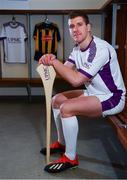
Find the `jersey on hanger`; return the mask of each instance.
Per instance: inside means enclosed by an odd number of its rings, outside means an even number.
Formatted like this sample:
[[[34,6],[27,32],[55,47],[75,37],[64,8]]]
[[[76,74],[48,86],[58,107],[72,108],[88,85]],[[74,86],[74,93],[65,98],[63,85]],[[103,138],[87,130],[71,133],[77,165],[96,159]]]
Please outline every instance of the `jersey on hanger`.
[[[13,24],[12,22],[8,22],[8,23],[3,24],[2,31],[0,35],[0,40],[3,39],[4,41],[4,59],[6,63],[24,63],[26,62],[25,49],[25,41],[27,37],[26,30],[25,31],[25,26],[21,23],[17,22]]]
[[[41,56],[46,53],[51,53],[55,55],[57,55],[57,49],[58,43],[61,39],[59,30],[56,24],[52,23],[47,23],[44,22],[40,23],[36,25],[35,24],[35,28],[34,31],[33,36],[35,40],[35,51],[34,60],[37,60],[38,61]]]

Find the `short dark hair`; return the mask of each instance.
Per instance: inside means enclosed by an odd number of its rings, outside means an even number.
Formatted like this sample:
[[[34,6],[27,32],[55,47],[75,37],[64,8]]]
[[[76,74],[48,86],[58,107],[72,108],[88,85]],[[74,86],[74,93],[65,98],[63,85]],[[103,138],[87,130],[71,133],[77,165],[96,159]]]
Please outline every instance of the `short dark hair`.
[[[71,19],[75,18],[79,16],[83,18],[86,24],[89,24],[89,19],[87,15],[84,11],[71,11],[69,14],[69,19]]]

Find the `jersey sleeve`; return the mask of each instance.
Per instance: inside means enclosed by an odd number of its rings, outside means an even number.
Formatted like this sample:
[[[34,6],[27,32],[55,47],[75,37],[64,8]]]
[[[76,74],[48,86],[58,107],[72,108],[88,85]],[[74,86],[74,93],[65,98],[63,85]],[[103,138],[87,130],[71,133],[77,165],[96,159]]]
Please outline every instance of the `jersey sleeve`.
[[[85,60],[84,64],[83,62],[82,64],[78,70],[80,72],[89,78],[91,78],[96,75],[99,71],[103,69],[103,67],[110,59],[110,54],[108,48],[102,48],[100,49],[99,49],[92,61],[89,62],[89,56],[86,62]]]
[[[67,60],[68,61],[73,64],[76,65],[75,60],[75,49],[74,51],[75,47],[74,47]]]
[[[33,33],[33,38],[36,39],[37,33],[37,26],[35,25]]]
[[[23,27],[22,28],[22,37],[25,41],[27,38],[27,34],[26,29],[24,24],[20,23],[19,22],[19,26]]]
[[[24,32],[24,39],[25,41],[28,37],[27,32],[25,26],[23,26]]]
[[[55,23],[51,23],[54,28],[56,33],[58,43],[61,39],[61,37],[59,29],[57,24]]]
[[[59,42],[61,39],[59,28],[57,26],[57,41]]]

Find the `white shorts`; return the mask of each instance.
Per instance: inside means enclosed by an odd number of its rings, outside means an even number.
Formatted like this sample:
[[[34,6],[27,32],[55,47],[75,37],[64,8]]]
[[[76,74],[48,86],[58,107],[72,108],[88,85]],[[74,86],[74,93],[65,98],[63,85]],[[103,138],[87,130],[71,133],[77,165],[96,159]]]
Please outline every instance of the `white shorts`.
[[[109,109],[105,110],[104,111],[102,107],[102,116],[104,117],[109,115],[113,115],[119,113],[124,109],[125,103],[125,96],[122,96],[117,105],[113,107],[113,106]],[[92,95],[88,94],[87,90],[84,90],[84,95],[87,96],[95,96],[100,100],[101,104],[102,104],[110,99],[112,95]]]

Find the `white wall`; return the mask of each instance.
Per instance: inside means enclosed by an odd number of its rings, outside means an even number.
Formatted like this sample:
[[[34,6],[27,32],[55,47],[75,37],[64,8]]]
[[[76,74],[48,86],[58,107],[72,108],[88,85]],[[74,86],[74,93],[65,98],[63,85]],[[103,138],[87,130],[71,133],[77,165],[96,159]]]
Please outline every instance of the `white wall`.
[[[108,2],[112,0],[0,0],[0,9],[28,9],[32,10],[36,9],[51,10],[60,9],[58,10],[71,9],[100,9]]]
[[[22,0],[23,1],[15,0],[0,0],[0,9],[10,9],[8,10],[17,9],[24,9],[22,10],[26,9],[29,9],[29,1],[25,0],[26,1]]]
[[[30,0],[29,3],[30,1],[29,5],[30,3],[30,9],[42,9],[40,8],[47,9],[62,9],[60,10],[65,9],[100,9],[102,7],[103,3],[104,3],[108,0]]]

